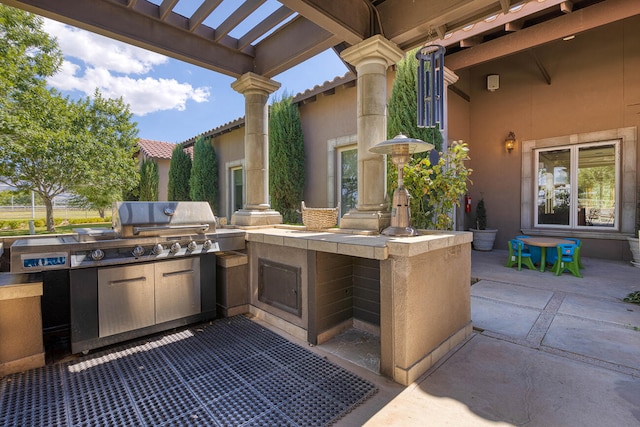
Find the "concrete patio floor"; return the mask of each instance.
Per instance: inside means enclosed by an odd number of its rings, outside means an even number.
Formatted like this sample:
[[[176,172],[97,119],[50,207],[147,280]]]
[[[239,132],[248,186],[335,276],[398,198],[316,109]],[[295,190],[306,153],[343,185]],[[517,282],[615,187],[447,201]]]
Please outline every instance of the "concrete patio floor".
[[[622,298],[631,292],[640,290],[640,271],[628,263],[584,258],[584,279],[576,278],[567,273],[559,278],[548,272],[504,268],[508,251],[496,250],[490,252],[472,251],[472,278],[479,280],[472,286],[472,318],[476,332],[408,388],[401,387],[354,365],[350,370],[378,385],[379,392],[339,422],[339,426],[445,426],[519,425],[527,426],[640,426],[640,306],[622,302]]]
[[[340,346],[312,346],[258,320],[253,321],[306,348],[374,385],[378,392],[336,422],[338,426],[486,426],[505,425],[532,426],[640,426],[640,306],[621,302],[624,296],[640,289],[639,270],[627,263],[584,258],[584,279],[576,278],[567,273],[558,278],[551,273],[504,267],[507,251],[495,250],[491,252],[472,252],[472,316],[475,332],[412,385],[404,387],[375,373],[375,337],[348,336]],[[353,362],[349,362],[349,341],[359,347]],[[316,406],[315,412],[322,413],[322,406]],[[247,403],[241,400],[237,402],[243,408]],[[368,352],[363,359],[362,348]]]

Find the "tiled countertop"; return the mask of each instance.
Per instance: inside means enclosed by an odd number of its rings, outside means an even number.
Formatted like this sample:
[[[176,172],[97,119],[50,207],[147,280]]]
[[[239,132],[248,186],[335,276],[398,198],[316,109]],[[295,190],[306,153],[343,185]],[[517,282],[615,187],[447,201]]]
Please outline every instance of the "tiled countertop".
[[[349,233],[342,230],[319,232],[308,231],[303,228],[262,228],[246,230],[246,241],[255,242],[296,248],[372,259],[383,260],[391,256],[413,256],[435,250],[472,242],[472,233],[461,231],[437,231],[421,230],[422,235],[411,237],[395,237],[380,235],[368,235],[357,233]]]

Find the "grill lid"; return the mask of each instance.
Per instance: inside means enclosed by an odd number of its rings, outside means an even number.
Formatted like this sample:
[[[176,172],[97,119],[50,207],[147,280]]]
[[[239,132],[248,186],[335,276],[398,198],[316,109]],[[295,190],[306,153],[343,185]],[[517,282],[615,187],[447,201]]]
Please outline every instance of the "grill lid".
[[[156,236],[181,231],[192,231],[197,233],[214,232],[216,220],[208,202],[149,202],[115,202],[113,206],[112,223],[114,231],[122,237],[145,236]]]

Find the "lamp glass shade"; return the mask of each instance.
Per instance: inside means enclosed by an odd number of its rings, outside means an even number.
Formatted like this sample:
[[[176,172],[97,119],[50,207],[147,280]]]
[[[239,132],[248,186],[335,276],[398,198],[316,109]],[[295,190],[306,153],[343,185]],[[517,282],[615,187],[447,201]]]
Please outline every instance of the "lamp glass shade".
[[[512,132],[510,132],[508,136],[505,140],[505,147],[508,152],[510,152],[514,149],[515,143],[515,134]]]

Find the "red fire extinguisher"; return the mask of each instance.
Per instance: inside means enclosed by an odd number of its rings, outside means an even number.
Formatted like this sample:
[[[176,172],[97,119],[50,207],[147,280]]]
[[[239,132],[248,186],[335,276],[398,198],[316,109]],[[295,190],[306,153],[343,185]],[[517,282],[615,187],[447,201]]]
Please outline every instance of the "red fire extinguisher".
[[[465,211],[466,213],[470,213],[471,211],[471,196],[467,194],[465,196]]]

